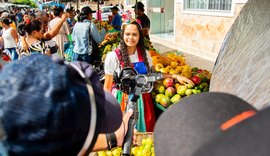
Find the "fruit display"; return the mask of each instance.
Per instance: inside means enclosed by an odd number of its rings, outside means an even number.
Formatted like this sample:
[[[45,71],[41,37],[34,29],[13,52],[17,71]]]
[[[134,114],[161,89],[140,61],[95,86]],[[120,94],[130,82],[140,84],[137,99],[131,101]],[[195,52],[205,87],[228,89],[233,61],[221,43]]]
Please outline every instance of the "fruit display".
[[[152,138],[145,138],[141,140],[140,146],[134,146],[131,150],[131,155],[134,156],[154,156],[154,142]],[[111,151],[107,150],[108,151],[101,151],[97,152],[97,156],[121,156],[122,150],[120,147],[118,148],[112,149]]]
[[[114,29],[113,26],[112,26],[106,21],[97,21],[96,19],[95,24],[100,32],[102,28],[104,28],[110,33],[116,32],[118,31]]]
[[[104,39],[99,45],[99,49],[101,54],[104,55],[111,51],[112,51],[119,46],[120,40],[120,34],[119,32],[116,32],[112,33],[108,33],[106,34]]]
[[[152,96],[155,102],[160,105],[166,108],[180,101],[183,97],[192,95],[193,94],[197,94],[202,92],[206,92],[209,90],[209,86],[211,75],[209,71],[201,69],[197,67],[193,67],[193,68],[186,64],[184,56],[178,55],[175,53],[160,54],[154,51],[149,51],[152,57],[152,61],[154,66],[154,70],[161,73],[178,74],[184,76],[190,79],[196,85],[192,87],[192,86],[188,84],[181,84],[175,80],[171,78],[166,78],[155,83],[154,89],[152,92]]]

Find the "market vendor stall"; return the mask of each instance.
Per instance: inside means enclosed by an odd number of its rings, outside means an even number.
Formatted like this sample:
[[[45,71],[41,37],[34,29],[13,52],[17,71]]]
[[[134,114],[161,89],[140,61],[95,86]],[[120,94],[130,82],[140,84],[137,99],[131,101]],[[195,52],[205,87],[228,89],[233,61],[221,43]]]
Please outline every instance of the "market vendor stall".
[[[209,71],[196,67],[192,67],[187,64],[185,60],[185,56],[180,52],[176,51],[172,51],[164,53],[160,53],[156,51],[152,44],[149,40],[145,39],[145,46],[152,58],[153,68],[153,72],[158,73],[162,73],[177,74],[188,78],[192,80],[195,85],[196,86],[192,86],[187,84],[182,84],[171,78],[166,78],[166,79],[155,82],[154,87],[151,93],[152,95],[153,101],[155,101],[154,107],[157,117],[168,108],[177,103],[183,98],[191,96],[193,94],[197,94],[203,92],[207,92],[209,89],[209,85],[211,77],[211,73]],[[145,155],[154,156],[154,146],[152,137],[153,133],[146,131],[148,132],[142,132],[134,135],[139,136],[143,135],[147,137],[144,137],[133,146],[132,151],[131,151],[133,155]],[[120,38],[120,33],[118,32],[107,33],[105,40],[99,45],[100,51],[103,57],[103,61],[108,52],[112,51],[119,46]],[[122,150],[121,148],[117,148],[110,151],[103,151],[97,152],[97,156],[116,155],[121,155]],[[151,145],[146,143],[145,144],[146,140],[152,141]]]

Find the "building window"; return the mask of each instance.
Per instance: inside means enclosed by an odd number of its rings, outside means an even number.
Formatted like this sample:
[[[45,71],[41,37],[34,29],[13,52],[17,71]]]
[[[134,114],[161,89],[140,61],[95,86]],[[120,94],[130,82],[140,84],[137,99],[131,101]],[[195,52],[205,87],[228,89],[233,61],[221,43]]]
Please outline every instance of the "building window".
[[[207,11],[220,11],[224,12],[231,11],[232,5],[232,0],[184,0],[184,9],[187,10],[198,10]]]

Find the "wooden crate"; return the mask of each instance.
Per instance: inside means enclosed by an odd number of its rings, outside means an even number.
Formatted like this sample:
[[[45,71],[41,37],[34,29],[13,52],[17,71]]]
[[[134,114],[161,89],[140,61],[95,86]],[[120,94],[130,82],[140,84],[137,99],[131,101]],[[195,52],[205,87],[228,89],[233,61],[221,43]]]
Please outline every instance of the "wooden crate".
[[[138,132],[134,134],[136,135],[135,145],[137,146],[141,146],[142,139],[147,138],[152,138],[153,140],[153,132]]]

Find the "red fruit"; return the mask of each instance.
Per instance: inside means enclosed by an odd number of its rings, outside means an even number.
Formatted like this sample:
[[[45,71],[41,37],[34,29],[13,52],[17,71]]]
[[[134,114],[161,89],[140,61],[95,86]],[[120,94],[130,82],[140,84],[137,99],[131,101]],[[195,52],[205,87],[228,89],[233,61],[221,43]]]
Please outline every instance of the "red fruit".
[[[203,71],[204,70],[200,69],[199,68],[198,73],[203,73]]]
[[[175,89],[172,87],[168,87],[165,91],[165,95],[171,98],[175,93]]]
[[[166,88],[170,87],[174,85],[174,80],[171,78],[165,78],[163,82],[163,84]]]
[[[194,84],[198,85],[202,82],[201,81],[200,77],[196,76],[194,76],[190,79],[192,80]]]

